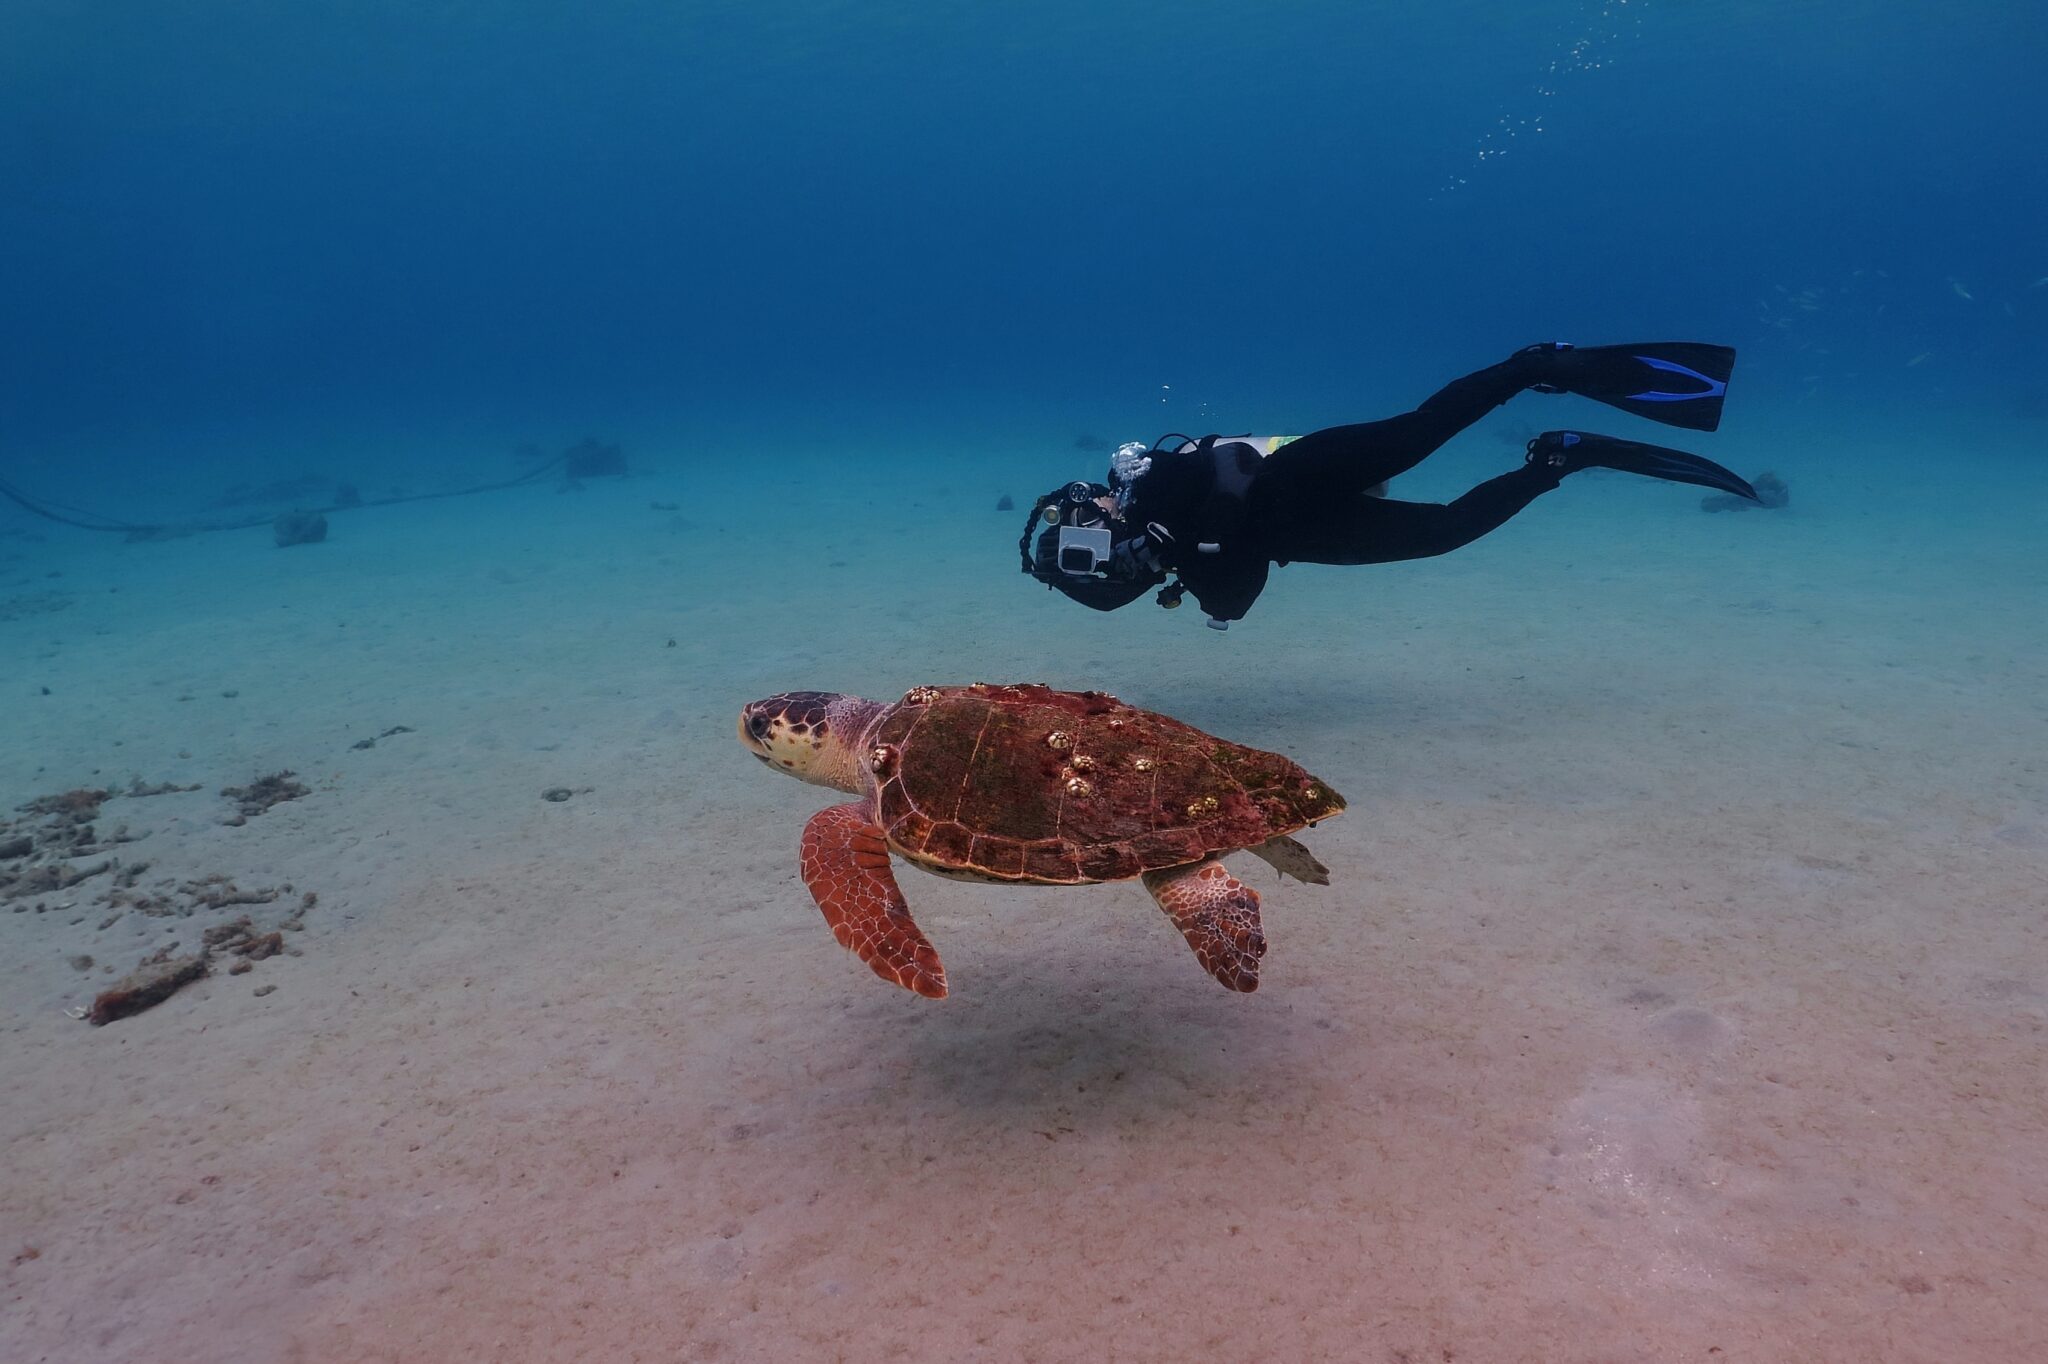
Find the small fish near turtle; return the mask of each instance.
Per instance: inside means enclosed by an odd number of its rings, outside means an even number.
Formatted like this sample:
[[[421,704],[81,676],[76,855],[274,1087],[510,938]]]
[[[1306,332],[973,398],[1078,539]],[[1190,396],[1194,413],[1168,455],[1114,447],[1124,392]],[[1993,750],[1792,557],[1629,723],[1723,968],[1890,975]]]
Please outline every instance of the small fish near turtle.
[[[837,939],[884,979],[929,998],[945,998],[949,984],[940,957],[915,922],[891,871],[891,854],[939,876],[1000,884],[1081,885],[1139,878],[1212,976],[1233,991],[1255,991],[1266,946],[1258,896],[1223,867],[1222,856],[1242,849],[1303,882],[1328,885],[1328,870],[1290,834],[1343,812],[1346,802],[1329,786],[1285,757],[1234,743],[1099,692],[978,683],[971,686],[919,686],[892,703],[806,690],[748,703],[739,714],[739,741],[773,769],[858,797],[812,816],[801,839],[801,874]]]

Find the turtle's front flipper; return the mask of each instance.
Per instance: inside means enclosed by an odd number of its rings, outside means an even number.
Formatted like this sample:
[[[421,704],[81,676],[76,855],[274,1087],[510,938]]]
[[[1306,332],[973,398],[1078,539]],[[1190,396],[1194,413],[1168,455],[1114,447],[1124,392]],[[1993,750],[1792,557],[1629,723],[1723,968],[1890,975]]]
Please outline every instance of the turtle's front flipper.
[[[1144,874],[1143,882],[1157,903],[1180,930],[1206,970],[1227,988],[1242,992],[1257,990],[1259,961],[1267,948],[1260,922],[1259,896],[1229,873],[1217,859],[1210,858],[1198,863]]]
[[[801,845],[801,873],[839,943],[856,953],[879,976],[929,998],[944,998],[947,993],[946,977],[939,956],[911,918],[907,904],[891,873],[887,843],[864,802],[854,802],[822,810],[806,824]]]
[[[1329,870],[1300,842],[1285,836],[1276,836],[1261,844],[1246,849],[1268,863],[1281,873],[1310,884],[1329,885]]]

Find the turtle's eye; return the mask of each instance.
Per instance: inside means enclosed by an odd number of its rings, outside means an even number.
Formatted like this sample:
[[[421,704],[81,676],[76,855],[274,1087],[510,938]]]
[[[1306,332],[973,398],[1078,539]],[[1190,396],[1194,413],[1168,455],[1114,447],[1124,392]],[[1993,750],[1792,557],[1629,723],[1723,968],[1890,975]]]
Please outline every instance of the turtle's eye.
[[[756,739],[761,739],[765,738],[770,727],[770,721],[766,715],[758,712],[750,717],[747,723],[748,732]]]

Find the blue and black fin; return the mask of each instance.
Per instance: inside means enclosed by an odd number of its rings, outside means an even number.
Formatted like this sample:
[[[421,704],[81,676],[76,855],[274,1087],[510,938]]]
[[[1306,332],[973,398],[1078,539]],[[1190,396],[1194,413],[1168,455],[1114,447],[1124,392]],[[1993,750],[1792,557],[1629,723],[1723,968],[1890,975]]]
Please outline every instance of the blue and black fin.
[[[1695,342],[1659,342],[1575,348],[1559,342],[1530,347],[1525,353],[1541,356],[1544,376],[1535,386],[1539,391],[1573,393],[1661,423],[1701,431],[1717,429],[1736,356],[1734,348]]]
[[[1610,468],[1657,479],[1711,488],[1755,501],[1761,501],[1750,483],[1722,465],[1687,452],[1591,433],[1556,431],[1543,433],[1527,444],[1527,464],[1549,471],[1560,477],[1588,467]]]

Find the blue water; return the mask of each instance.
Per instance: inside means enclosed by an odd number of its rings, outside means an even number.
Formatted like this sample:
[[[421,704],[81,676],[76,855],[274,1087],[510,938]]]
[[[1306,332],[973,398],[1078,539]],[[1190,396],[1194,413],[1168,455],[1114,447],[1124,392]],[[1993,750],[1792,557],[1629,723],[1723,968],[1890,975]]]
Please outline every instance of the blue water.
[[[1743,348],[1734,427],[1778,410],[1812,416],[2048,421],[2048,176],[2042,172],[2048,13],[2010,3],[1842,5],[1583,0],[1427,6],[1060,3],[1019,7],[795,3],[10,5],[0,27],[1,460],[38,477],[87,471],[114,513],[128,472],[347,463],[393,441],[450,456],[595,434],[661,444],[662,461],[717,460],[739,435],[887,454],[887,432],[951,442],[965,461],[1000,447],[1192,429],[1296,429],[1390,412],[1529,339],[1689,336]]]
[[[2047,6],[2010,0],[1441,0],[1437,3],[781,0],[0,0],[0,483],[118,520],[249,520],[241,530],[140,542],[0,511],[0,1360],[167,1360],[1991,1360],[2045,1360],[2048,1021],[2048,631]],[[799,687],[883,697],[980,678],[1094,688],[1300,762],[1352,803],[1305,837],[1333,884],[1282,883],[1253,859],[1271,949],[1255,996],[1219,989],[1136,885],[999,886],[896,873],[955,990],[942,1004],[886,986],[834,941],[800,875],[799,830],[836,795],[768,774],[734,740],[742,702]],[[1018,573],[1017,530],[1033,495],[1163,431],[1296,432],[1403,411],[1449,380],[1546,339],[1720,341],[1742,351],[1721,430],[1682,433],[1569,396],[1520,396],[1395,483],[1399,499],[1446,499],[1517,464],[1527,435],[1565,424],[1683,447],[1790,484],[1786,510],[1703,516],[1700,489],[1590,469],[1455,554],[1374,568],[1290,565],[1226,635],[1188,609],[1088,613]],[[269,516],[352,485],[372,503],[504,481],[586,437],[621,445],[631,474],[333,512],[324,544],[276,549]],[[140,962],[235,941],[237,919],[286,945],[104,1029],[76,1019]],[[97,829],[51,828],[26,801],[112,787]],[[249,819],[223,793],[288,770],[306,793]]]

